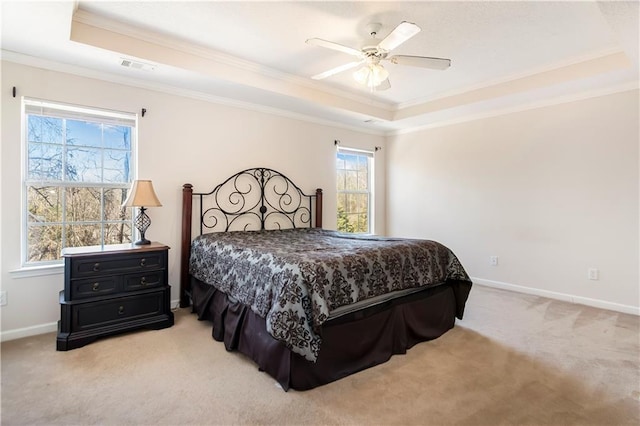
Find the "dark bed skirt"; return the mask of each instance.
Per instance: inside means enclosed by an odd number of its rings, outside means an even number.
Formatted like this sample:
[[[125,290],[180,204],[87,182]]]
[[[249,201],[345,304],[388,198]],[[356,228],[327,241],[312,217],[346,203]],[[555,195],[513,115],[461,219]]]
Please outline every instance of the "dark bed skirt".
[[[470,286],[457,283],[447,283],[330,320],[322,326],[322,345],[317,361],[313,363],[292,352],[267,332],[265,320],[245,305],[229,300],[227,295],[196,279],[191,277],[192,311],[198,314],[198,319],[211,321],[213,325],[212,337],[218,341],[223,341],[227,350],[240,352],[255,361],[259,369],[268,373],[285,389],[307,390],[325,384],[370,367],[386,362],[393,354],[403,354],[416,343],[437,338],[454,326],[456,314],[461,319]]]

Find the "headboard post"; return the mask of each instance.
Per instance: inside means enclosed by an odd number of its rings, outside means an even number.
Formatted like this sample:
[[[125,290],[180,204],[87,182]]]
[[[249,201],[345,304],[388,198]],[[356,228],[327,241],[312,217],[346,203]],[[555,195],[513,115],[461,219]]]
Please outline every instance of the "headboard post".
[[[316,194],[315,217],[315,227],[318,228],[322,228],[322,201],[323,193],[321,188],[317,188],[316,190]]]
[[[182,212],[182,231],[180,259],[180,307],[182,308],[190,306],[190,301],[187,292],[189,289],[189,262],[192,228],[192,202],[193,186],[187,183],[183,185]]]

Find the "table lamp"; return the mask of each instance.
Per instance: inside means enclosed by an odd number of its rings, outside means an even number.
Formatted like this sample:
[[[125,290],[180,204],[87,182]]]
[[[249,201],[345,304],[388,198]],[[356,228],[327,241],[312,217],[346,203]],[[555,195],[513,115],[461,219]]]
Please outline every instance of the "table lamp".
[[[146,207],[158,207],[162,205],[155,194],[151,180],[135,180],[132,185],[131,189],[122,207],[139,207],[139,214],[135,219],[134,223],[140,234],[140,239],[133,244],[137,245],[145,245],[150,244],[150,241],[145,238],[145,233],[151,222],[150,217],[145,213]]]

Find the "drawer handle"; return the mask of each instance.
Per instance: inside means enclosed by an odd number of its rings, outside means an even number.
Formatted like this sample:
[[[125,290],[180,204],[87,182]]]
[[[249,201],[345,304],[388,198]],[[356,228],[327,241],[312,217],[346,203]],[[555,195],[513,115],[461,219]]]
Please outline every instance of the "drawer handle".
[[[100,270],[100,263],[95,263],[93,267],[93,271],[97,271],[96,272]]]
[[[146,279],[147,278],[143,276],[142,278],[141,276],[140,283],[142,286],[146,286],[147,284]]]
[[[140,261],[140,266],[143,267],[145,266],[146,260],[147,259],[143,258]]]
[[[124,314],[124,306],[119,306],[118,310],[118,314],[120,314],[120,315]]]
[[[99,287],[99,283],[97,282],[95,283],[94,283],[92,287],[92,291],[98,291]]]

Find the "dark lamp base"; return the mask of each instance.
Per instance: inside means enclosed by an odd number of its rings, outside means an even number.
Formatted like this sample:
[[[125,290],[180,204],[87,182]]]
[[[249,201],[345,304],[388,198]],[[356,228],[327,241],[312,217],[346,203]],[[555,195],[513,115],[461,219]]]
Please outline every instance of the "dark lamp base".
[[[140,234],[140,240],[136,241],[133,245],[149,245],[151,242],[145,238],[145,233],[147,229],[151,224],[151,220],[145,212],[146,208],[144,207],[140,207],[140,211],[134,222],[134,223]]]

